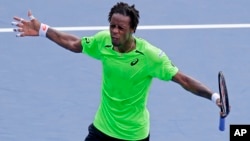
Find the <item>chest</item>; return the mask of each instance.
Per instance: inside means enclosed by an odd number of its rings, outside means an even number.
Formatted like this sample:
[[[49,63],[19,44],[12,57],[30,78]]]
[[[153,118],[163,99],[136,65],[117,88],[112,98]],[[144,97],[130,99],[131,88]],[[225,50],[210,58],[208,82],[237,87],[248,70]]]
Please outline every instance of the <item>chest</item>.
[[[147,74],[147,62],[144,55],[107,55],[107,56],[103,56],[102,62],[103,64],[103,71],[105,75],[105,77],[112,78],[114,78],[126,81],[127,80],[136,79],[140,79],[146,76]]]

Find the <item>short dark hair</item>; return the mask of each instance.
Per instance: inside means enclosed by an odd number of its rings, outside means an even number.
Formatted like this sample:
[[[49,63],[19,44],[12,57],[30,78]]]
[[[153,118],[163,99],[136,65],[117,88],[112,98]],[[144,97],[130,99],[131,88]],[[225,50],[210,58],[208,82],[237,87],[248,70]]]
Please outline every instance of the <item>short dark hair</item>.
[[[122,2],[118,2],[117,4],[112,7],[109,13],[108,18],[109,23],[111,20],[112,15],[116,13],[117,13],[121,14],[125,16],[129,16],[131,21],[130,22],[130,27],[134,29],[134,33],[136,31],[137,25],[138,25],[140,16],[139,15],[139,11],[136,9],[134,4],[130,6],[126,3]]]

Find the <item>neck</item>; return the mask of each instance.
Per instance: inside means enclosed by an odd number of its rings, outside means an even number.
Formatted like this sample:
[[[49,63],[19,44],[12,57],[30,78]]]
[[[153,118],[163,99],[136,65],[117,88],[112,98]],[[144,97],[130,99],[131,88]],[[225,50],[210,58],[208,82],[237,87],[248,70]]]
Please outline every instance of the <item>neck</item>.
[[[129,52],[135,48],[135,43],[134,38],[131,38],[129,41],[122,46],[120,47],[114,47],[115,50],[121,53],[125,53]]]

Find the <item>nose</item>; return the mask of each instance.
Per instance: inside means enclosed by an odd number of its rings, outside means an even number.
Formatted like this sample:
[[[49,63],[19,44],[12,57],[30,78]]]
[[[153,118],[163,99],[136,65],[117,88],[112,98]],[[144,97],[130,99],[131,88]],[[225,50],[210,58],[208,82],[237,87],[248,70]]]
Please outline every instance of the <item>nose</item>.
[[[115,34],[118,33],[119,33],[119,29],[118,26],[113,26],[115,27],[111,27],[111,32]]]

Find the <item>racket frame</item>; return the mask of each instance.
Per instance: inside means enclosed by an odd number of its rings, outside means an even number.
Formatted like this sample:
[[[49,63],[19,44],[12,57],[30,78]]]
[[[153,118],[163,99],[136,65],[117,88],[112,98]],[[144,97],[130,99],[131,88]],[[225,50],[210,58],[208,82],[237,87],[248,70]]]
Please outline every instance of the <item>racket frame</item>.
[[[220,101],[222,105],[221,106],[221,112],[219,124],[219,129],[220,131],[224,131],[225,129],[225,119],[228,115],[230,111],[229,102],[228,93],[226,85],[226,81],[222,71],[221,70],[218,74],[218,81],[219,87]]]

